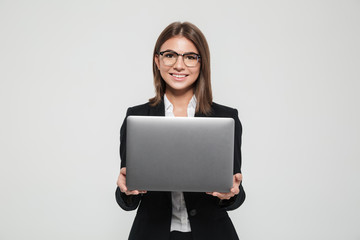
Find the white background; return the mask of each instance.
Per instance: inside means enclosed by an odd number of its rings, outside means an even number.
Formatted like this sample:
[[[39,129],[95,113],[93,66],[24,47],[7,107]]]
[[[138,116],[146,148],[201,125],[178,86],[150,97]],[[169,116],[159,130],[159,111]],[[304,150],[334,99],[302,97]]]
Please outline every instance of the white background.
[[[170,23],[177,20],[193,22],[203,31],[208,40],[212,56],[212,78],[214,101],[237,108],[243,125],[243,182],[247,195],[245,204],[230,214],[241,240],[319,240],[360,240],[360,105],[360,56],[360,0],[316,0],[192,1],[156,1],[74,0],[51,1],[0,0],[0,192],[0,240],[34,239],[47,239],[127,239],[135,212],[123,212],[115,202],[114,194],[119,167],[118,147],[119,143],[119,132],[127,107],[143,103],[153,96],[152,75],[152,51],[158,35]]]

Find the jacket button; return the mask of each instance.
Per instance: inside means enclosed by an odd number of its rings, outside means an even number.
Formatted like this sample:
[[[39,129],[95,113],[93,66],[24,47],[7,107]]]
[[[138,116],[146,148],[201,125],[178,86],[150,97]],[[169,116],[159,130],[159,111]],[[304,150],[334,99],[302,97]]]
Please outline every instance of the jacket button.
[[[192,209],[189,213],[191,217],[192,215],[192,217],[196,215],[197,213],[196,209]]]

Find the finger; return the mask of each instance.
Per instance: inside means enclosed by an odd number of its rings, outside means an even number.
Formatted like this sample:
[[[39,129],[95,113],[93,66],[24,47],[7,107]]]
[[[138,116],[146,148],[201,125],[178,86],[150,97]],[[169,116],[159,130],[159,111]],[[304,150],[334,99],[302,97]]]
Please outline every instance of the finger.
[[[228,193],[224,194],[220,193],[220,195],[219,193],[217,197],[221,199],[229,200],[233,195],[234,194]]]
[[[231,192],[236,193],[234,194],[238,194],[238,189],[241,183],[242,175],[238,173],[239,174],[235,174],[233,180],[233,189],[232,187]]]
[[[125,192],[128,191],[128,190],[125,184],[123,183],[119,180],[117,183],[118,187],[120,188],[121,192]]]
[[[220,193],[218,192],[214,195],[217,197],[221,199],[229,199],[234,196],[234,194],[230,192],[228,193]]]
[[[136,195],[148,193],[147,192],[146,190],[132,190],[130,191],[126,191],[125,194],[128,195]]]
[[[138,195],[139,193],[139,191],[137,190],[134,190],[130,191],[126,191],[125,194],[128,195]]]
[[[122,192],[127,193],[125,192],[129,192],[128,191],[126,184],[126,167],[124,167],[120,169],[120,173],[118,179],[117,185],[118,185],[121,191]]]
[[[127,180],[122,179],[120,174],[119,180],[118,178],[117,184],[121,191],[124,192],[128,191],[125,181]]]
[[[239,190],[238,186],[236,187],[231,188],[230,192],[234,195],[235,195],[239,194]]]
[[[215,197],[219,196],[221,194],[218,192],[212,192],[211,195]]]
[[[126,185],[120,183],[119,185],[118,185],[121,191],[122,192],[127,193],[125,192],[129,192],[126,186]]]
[[[243,181],[242,180],[242,174],[238,173],[234,175],[234,181],[239,182]]]

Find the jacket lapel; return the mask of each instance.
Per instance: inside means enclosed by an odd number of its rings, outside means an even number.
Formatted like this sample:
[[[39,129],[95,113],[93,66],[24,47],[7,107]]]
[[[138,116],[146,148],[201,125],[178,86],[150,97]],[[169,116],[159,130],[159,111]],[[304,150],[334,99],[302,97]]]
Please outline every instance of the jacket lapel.
[[[150,107],[149,112],[149,116],[165,116],[165,109],[164,102],[163,99],[160,103],[153,107]]]
[[[195,117],[206,117],[206,115],[202,114],[204,113],[196,112],[195,115]]]
[[[215,115],[213,108],[211,109],[211,113],[207,116],[204,114],[199,112],[195,113],[195,117],[210,117],[214,117]]]
[[[165,107],[163,98],[162,97],[162,101],[157,105],[153,107],[150,106],[149,112],[149,116],[165,116]],[[208,117],[204,114],[199,112],[196,112],[195,115],[195,117]],[[213,114],[210,114],[210,116],[213,116]]]

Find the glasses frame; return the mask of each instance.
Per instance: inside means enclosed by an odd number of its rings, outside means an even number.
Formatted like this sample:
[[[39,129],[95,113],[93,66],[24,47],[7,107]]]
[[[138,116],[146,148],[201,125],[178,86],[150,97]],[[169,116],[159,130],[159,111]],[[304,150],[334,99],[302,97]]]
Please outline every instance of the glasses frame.
[[[196,67],[196,66],[199,61],[199,59],[202,57],[198,54],[193,52],[187,52],[183,54],[180,54],[172,50],[167,50],[163,51],[157,53],[163,57],[164,53],[172,53],[177,55],[176,61],[171,65],[167,65],[164,63],[166,66],[174,66],[178,60],[178,57],[181,56],[183,57],[183,60],[184,64],[188,67]],[[193,54],[197,56],[197,61],[196,65],[192,66],[188,66],[185,62],[184,59],[184,55],[188,55],[189,54]]]

